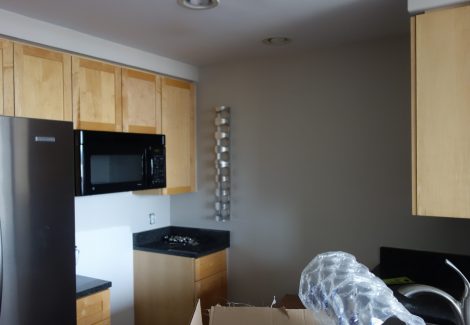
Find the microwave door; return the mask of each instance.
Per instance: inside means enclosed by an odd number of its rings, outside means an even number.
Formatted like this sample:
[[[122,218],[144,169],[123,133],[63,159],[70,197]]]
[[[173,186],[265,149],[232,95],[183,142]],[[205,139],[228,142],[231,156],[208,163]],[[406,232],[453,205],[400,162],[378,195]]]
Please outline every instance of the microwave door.
[[[76,195],[87,195],[138,190],[152,188],[161,188],[166,186],[165,167],[165,135],[159,135],[94,131],[76,130],[75,134],[76,172]]]
[[[145,181],[144,164],[145,155],[143,150],[131,151],[127,151],[120,148],[117,150],[112,150],[112,147],[107,150],[91,150],[85,154],[84,174],[82,178],[84,183],[82,187],[84,188],[82,195],[109,193],[134,190],[142,189],[146,186]]]

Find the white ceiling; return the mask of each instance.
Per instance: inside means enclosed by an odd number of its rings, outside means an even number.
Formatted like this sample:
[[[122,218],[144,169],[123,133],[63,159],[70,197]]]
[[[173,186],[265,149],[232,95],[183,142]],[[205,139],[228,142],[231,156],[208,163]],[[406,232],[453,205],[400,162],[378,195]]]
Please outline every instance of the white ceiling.
[[[387,37],[408,32],[409,26],[406,0],[220,0],[220,6],[210,10],[189,10],[178,5],[175,0],[0,0],[0,8],[146,51],[198,66],[228,60],[289,53],[350,42]],[[286,47],[269,47],[261,43],[262,39],[272,36],[288,36],[294,41]]]

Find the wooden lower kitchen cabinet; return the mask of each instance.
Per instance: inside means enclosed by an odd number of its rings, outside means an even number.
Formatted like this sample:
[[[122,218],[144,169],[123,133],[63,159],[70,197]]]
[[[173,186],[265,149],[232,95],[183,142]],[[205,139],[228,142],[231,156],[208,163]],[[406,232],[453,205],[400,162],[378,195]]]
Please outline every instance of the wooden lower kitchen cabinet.
[[[204,309],[216,304],[225,304],[227,297],[227,265],[226,250],[221,251],[198,258],[185,257],[158,253],[134,250],[134,299],[135,325],[185,325],[189,324],[197,301],[201,298],[201,307]]]
[[[110,314],[110,290],[108,289],[77,299],[76,305],[77,315],[77,325],[111,325]]]

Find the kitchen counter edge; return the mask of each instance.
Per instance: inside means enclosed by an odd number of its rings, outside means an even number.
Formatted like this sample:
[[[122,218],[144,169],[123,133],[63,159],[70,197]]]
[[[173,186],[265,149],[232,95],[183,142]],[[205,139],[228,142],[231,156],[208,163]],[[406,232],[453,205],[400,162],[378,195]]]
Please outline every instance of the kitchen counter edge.
[[[112,286],[112,282],[104,280],[89,277],[78,275],[76,275],[76,299],[78,299],[110,288]]]

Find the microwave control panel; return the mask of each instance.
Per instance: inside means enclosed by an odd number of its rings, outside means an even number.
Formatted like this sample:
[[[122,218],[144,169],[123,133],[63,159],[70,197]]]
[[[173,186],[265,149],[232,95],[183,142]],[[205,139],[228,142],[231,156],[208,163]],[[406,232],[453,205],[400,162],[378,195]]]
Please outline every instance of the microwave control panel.
[[[150,148],[149,152],[150,174],[151,175],[150,180],[152,186],[166,187],[166,164],[164,147],[161,148]]]

